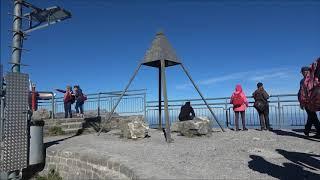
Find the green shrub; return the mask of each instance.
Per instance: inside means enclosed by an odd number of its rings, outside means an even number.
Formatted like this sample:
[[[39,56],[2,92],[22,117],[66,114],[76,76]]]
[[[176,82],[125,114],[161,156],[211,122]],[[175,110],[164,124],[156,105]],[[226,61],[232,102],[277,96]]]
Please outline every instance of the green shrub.
[[[38,180],[62,180],[62,178],[59,173],[60,172],[55,171],[54,169],[50,169],[48,174],[44,176],[36,176],[35,179]]]
[[[51,127],[49,129],[49,135],[53,136],[56,135],[63,135],[64,133],[64,132],[61,127],[55,126]]]

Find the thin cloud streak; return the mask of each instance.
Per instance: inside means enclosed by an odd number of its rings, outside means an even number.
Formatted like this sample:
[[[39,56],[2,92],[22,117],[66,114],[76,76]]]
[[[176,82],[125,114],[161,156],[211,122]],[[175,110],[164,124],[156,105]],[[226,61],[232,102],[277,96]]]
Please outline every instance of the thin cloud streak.
[[[226,81],[231,80],[237,80],[244,79],[248,81],[260,81],[269,79],[274,78],[287,78],[290,76],[290,72],[288,68],[276,68],[272,69],[268,69],[251,71],[247,71],[235,73],[233,73],[221,76],[215,77],[210,78],[202,80],[199,81],[199,85],[212,85],[217,83]],[[184,83],[186,84],[181,84],[176,86],[176,89],[183,90],[193,85],[190,83]]]

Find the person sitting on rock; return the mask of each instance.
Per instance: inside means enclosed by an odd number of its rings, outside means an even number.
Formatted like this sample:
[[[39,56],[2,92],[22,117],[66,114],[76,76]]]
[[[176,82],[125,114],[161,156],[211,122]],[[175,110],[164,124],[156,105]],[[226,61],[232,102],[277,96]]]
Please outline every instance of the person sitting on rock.
[[[179,116],[179,120],[182,121],[192,120],[195,116],[195,114],[194,110],[191,106],[190,102],[186,102],[185,105],[182,106],[181,109]]]

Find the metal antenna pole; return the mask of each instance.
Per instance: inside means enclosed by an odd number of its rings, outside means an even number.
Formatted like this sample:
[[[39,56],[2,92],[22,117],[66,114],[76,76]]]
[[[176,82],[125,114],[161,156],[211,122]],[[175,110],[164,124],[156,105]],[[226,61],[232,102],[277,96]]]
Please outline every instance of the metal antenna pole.
[[[218,121],[218,120],[211,108],[208,104],[206,100],[204,98],[202,94],[197,86],[193,80],[188,72],[185,68],[182,63],[180,64],[182,68],[190,80],[200,96],[201,96],[202,99],[211,113],[217,123],[220,127],[223,132],[225,132],[225,131]]]
[[[171,137],[170,123],[169,118],[168,105],[168,101],[166,85],[165,67],[165,60],[161,60],[161,72],[162,86],[164,102],[165,121],[166,123],[166,137],[167,143],[169,143],[173,141]]]
[[[162,94],[161,87],[162,89],[161,85],[162,81],[161,83],[161,67],[159,67],[159,100],[158,104],[159,102],[158,106],[159,110],[158,108],[159,113],[158,111],[159,115],[159,127],[158,125],[159,130],[162,130],[162,113],[161,115],[162,111]]]
[[[112,109],[106,121],[106,122],[110,120],[112,117],[115,110],[120,102],[124,95],[127,91],[132,82],[137,74],[142,64],[140,62],[137,68],[134,73],[129,82],[122,93],[121,94],[117,102],[113,108]],[[101,126],[99,132],[98,131],[98,136],[100,135],[103,129],[103,126]]]
[[[21,30],[22,24],[22,0],[14,0],[13,19],[13,30],[12,49],[12,72],[20,72],[21,53],[22,49],[23,33]]]

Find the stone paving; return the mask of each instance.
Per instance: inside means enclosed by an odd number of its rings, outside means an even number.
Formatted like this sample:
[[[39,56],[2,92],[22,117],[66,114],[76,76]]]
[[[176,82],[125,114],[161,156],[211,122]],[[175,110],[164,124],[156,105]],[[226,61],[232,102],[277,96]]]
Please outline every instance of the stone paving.
[[[119,132],[115,130],[99,135],[93,134],[76,136],[61,141],[54,141],[64,137],[49,137],[44,140],[47,142],[54,142],[47,148],[47,152],[74,152],[88,156],[106,158],[118,163],[120,167],[125,167],[124,175],[129,172],[130,177],[124,176],[118,178],[141,179],[320,179],[320,140],[313,138],[305,139],[302,133],[286,130],[278,130],[274,132],[251,130],[236,132],[229,130],[223,133],[218,131],[209,136],[196,137],[190,138],[173,134],[174,142],[169,144],[165,142],[162,132],[155,130],[150,131],[151,138],[135,140],[123,139],[119,138]]]

